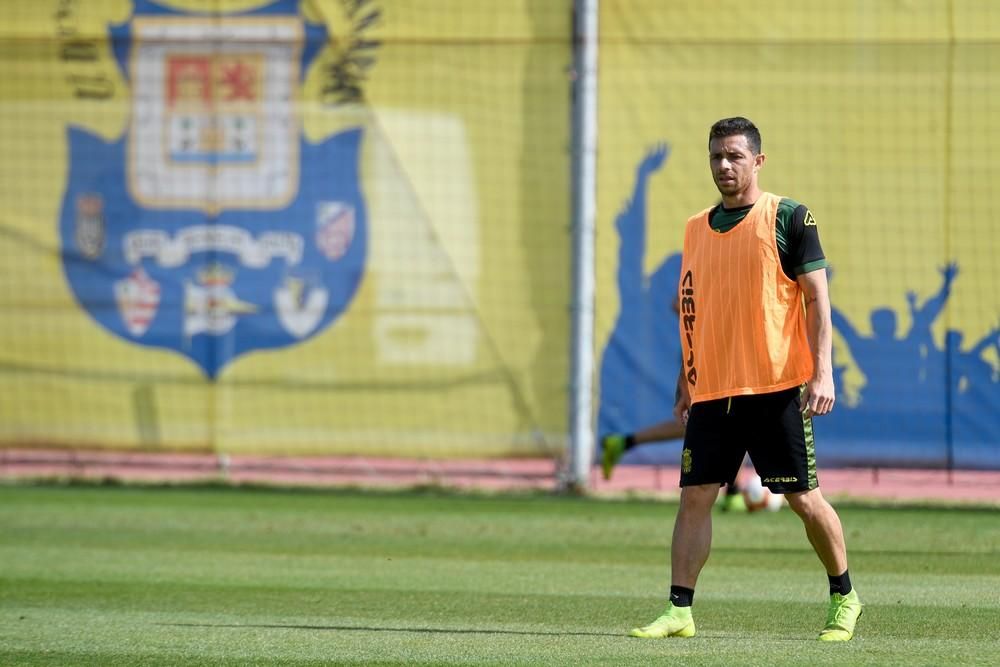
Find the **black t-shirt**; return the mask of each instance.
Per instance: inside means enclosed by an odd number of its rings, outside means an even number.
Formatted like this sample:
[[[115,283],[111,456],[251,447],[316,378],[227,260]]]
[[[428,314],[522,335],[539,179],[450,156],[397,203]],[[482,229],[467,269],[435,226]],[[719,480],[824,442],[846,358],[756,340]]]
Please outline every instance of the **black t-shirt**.
[[[783,271],[790,279],[795,280],[799,275],[820,269],[825,269],[828,265],[820,243],[817,226],[813,215],[805,205],[788,198],[782,198],[778,204],[776,224],[776,242]],[[726,232],[744,219],[753,205],[732,209],[725,209],[720,203],[709,212],[709,223],[712,229],[718,232]]]

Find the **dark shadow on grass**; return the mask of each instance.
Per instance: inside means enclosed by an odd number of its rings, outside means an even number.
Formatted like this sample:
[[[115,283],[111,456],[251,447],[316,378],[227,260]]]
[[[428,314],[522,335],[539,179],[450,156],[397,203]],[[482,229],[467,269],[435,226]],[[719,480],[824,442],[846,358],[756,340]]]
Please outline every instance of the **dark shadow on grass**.
[[[498,635],[527,636],[553,636],[564,637],[568,636],[621,638],[626,640],[643,642],[652,640],[637,640],[623,633],[568,631],[563,632],[549,631],[526,631],[499,629],[484,630],[465,628],[390,627],[355,626],[347,625],[258,624],[222,624],[200,623],[157,623],[154,625],[172,627],[252,629],[279,629],[329,631],[390,632],[433,634]],[[732,636],[726,633],[710,633],[699,633],[699,637],[703,638],[744,640],[742,636]],[[769,637],[771,641],[803,642],[803,636]]]
[[[156,623],[160,626],[202,628],[232,628],[236,629],[251,628],[336,631],[389,632],[423,633],[430,634],[482,634],[536,636],[581,636],[604,637],[626,637],[625,633],[613,633],[569,631],[565,632],[541,631],[524,631],[499,629],[483,630],[464,628],[391,627],[354,626],[346,625],[310,625],[288,624],[220,624],[198,623]]]

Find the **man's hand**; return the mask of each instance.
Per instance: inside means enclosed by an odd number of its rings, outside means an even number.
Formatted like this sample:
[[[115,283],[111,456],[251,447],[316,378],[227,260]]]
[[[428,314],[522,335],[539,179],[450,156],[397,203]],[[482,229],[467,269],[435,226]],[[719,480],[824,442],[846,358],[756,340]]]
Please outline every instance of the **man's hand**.
[[[691,404],[691,400],[690,393],[686,385],[686,381],[682,372],[678,380],[678,399],[673,409],[673,414],[676,421],[683,426],[687,426]]]
[[[686,428],[689,419],[690,403],[691,402],[682,400],[674,406],[673,414],[677,422]]]
[[[818,378],[814,377],[807,383],[801,398],[801,412],[807,416],[822,416],[831,412],[835,402],[835,391],[833,379],[829,376]]]
[[[952,262],[947,265],[939,269],[944,279],[945,283],[949,285],[955,278],[958,274],[959,271],[957,262]]]

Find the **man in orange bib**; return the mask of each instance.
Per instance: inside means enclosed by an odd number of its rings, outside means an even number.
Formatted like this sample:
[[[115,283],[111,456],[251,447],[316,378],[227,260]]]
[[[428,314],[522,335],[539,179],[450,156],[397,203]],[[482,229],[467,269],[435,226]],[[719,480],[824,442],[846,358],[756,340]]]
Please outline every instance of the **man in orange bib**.
[[[697,579],[710,553],[712,530],[712,509],[721,485],[733,481],[747,452],[763,482],[772,492],[785,494],[788,504],[803,521],[808,539],[827,571],[830,589],[828,616],[819,640],[842,641],[851,640],[863,608],[849,578],[845,541],[839,516],[819,490],[811,418],[831,412],[835,399],[831,357],[832,330],[826,266],[813,216],[803,204],[760,190],[757,176],[765,162],[759,131],[751,121],[738,117],[717,121],[709,132],[709,165],[722,202],[690,218],[686,226],[679,291],[680,331],[684,356],[674,414],[686,427],[681,466],[681,501],[673,532],[670,600],[664,613],[649,625],[631,630],[631,635],[640,638],[691,637],[696,633],[691,608]]]

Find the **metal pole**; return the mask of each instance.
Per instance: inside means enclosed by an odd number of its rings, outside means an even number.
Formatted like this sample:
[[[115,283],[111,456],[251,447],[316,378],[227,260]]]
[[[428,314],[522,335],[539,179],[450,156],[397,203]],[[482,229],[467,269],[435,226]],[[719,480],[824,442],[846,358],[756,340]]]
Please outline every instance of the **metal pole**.
[[[566,483],[579,491],[587,486],[592,462],[594,439],[592,400],[594,368],[595,234],[596,198],[598,24],[599,0],[575,0],[574,17],[574,48],[575,52],[572,142],[572,233],[573,243],[571,371],[569,398],[570,437],[569,467]]]

